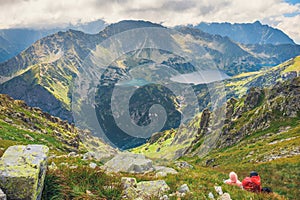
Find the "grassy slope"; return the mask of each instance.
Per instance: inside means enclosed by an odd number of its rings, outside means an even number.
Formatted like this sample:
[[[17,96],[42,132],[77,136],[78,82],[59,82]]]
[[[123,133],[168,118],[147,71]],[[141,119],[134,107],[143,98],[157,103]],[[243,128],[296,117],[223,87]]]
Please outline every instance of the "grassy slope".
[[[94,138],[83,131],[76,128],[72,125],[58,118],[42,112],[39,108],[29,108],[23,101],[14,100],[6,95],[0,94],[0,156],[7,147],[17,144],[43,144],[48,145],[52,154],[65,154],[71,151],[84,152],[89,148],[97,147],[98,148],[109,148],[107,144],[102,143],[98,138]],[[93,140],[94,146],[89,143],[82,143],[79,136],[79,135],[87,134],[89,136],[84,138],[86,142]]]
[[[280,77],[287,72],[293,71],[300,72],[300,56],[297,57],[272,68],[266,69],[256,72],[252,72],[240,74],[225,82],[227,89],[228,87],[228,92],[233,93],[240,97],[248,92],[249,86],[247,85],[261,85],[261,87],[275,84],[276,81],[282,81]],[[142,153],[146,155],[151,158],[161,158],[159,157],[168,158],[174,156],[174,152],[179,148],[183,148],[183,145],[178,146],[175,148],[170,148],[170,145],[174,140],[176,134],[181,134],[185,134],[185,132],[190,132],[194,131],[192,127],[197,127],[198,125],[199,119],[200,113],[199,116],[194,118],[195,119],[186,126],[190,128],[183,127],[181,130],[176,130],[177,133],[172,135],[167,141],[162,139],[155,143],[147,143],[143,145],[132,150],[134,152],[138,153]],[[170,131],[165,131],[165,135],[168,135]],[[274,73],[279,74],[274,78]],[[243,101],[240,101],[240,104],[243,104]],[[160,151],[156,150],[160,149]]]

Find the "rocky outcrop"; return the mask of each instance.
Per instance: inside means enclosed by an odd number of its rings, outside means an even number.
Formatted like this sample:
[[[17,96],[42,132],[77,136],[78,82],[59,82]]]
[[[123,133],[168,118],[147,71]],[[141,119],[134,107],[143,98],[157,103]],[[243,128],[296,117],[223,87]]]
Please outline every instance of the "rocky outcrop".
[[[111,172],[119,172],[138,173],[143,173],[151,171],[155,170],[154,169],[152,164],[152,160],[145,158],[145,156],[140,154],[135,154],[126,152],[124,153],[120,153],[118,154],[113,158],[107,162],[105,164],[103,167],[106,171]]]
[[[43,145],[29,145],[25,146],[21,145],[12,146],[7,149],[0,160],[0,186],[4,191],[8,198],[9,199],[36,200],[41,198],[42,191],[47,167],[47,159],[49,148]]]
[[[0,200],[7,200],[6,196],[2,190],[1,189],[0,187]]]

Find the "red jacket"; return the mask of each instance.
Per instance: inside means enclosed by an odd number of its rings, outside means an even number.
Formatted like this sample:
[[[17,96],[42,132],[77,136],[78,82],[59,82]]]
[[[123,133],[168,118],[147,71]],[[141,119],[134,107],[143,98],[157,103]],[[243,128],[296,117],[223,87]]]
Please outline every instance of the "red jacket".
[[[258,176],[247,177],[242,181],[242,185],[244,189],[252,192],[261,192],[262,187],[261,186],[261,182],[259,174]]]

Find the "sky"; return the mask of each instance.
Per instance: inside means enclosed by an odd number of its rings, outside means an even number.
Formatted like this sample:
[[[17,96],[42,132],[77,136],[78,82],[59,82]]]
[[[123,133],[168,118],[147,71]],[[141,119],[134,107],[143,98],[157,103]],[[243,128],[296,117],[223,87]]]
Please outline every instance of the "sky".
[[[220,22],[243,23],[250,23],[258,20],[263,23],[282,30],[290,36],[296,43],[300,44],[300,0],[61,0],[57,1],[53,0],[0,0],[0,29],[7,28],[50,28],[64,26],[67,24],[83,23],[102,19],[108,23],[112,23],[127,19],[133,19],[146,20],[162,24],[166,26],[171,26],[191,24],[197,24],[201,22]]]

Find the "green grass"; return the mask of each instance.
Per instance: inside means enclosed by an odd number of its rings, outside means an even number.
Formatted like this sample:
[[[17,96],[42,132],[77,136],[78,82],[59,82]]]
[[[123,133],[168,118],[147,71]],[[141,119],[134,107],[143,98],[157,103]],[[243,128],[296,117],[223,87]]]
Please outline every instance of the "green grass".
[[[291,64],[282,72],[284,73],[294,71],[299,72],[300,70],[300,56],[297,57],[293,59]]]
[[[51,199],[103,199],[107,199],[116,200],[121,199],[121,195],[122,189],[120,182],[121,178],[117,176],[111,176],[106,174],[98,168],[94,169],[91,169],[88,167],[81,166],[76,169],[71,170],[66,167],[56,170],[52,170],[48,171],[45,181],[45,186],[42,199],[46,200]]]

